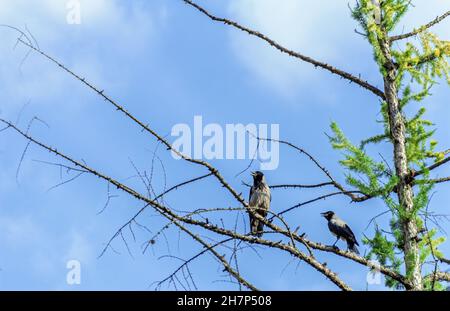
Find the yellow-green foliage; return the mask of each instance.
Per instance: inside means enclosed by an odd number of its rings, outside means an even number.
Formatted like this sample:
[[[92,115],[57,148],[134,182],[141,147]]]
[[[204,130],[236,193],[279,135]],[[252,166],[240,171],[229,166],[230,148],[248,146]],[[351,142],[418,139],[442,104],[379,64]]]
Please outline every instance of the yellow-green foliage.
[[[372,158],[365,149],[369,144],[392,143],[389,121],[388,104],[382,101],[380,109],[382,132],[361,141],[359,145],[353,144],[335,122],[330,125],[333,135],[329,138],[333,148],[343,153],[343,159],[339,162],[346,170],[346,181],[349,185],[366,194],[381,198],[392,213],[389,230],[382,231],[377,225],[373,238],[366,238],[362,241],[370,247],[366,258],[375,258],[382,264],[400,272],[403,261],[403,235],[402,224],[406,221],[414,221],[420,234],[418,235],[420,254],[407,254],[404,260],[414,260],[419,256],[420,262],[424,263],[434,258],[442,258],[438,247],[446,238],[437,236],[437,229],[426,230],[424,220],[428,213],[428,207],[433,186],[426,167],[444,158],[444,153],[438,150],[438,142],[433,138],[435,131],[433,123],[425,118],[426,112],[425,107],[419,107],[414,114],[408,117],[404,111],[405,107],[413,103],[419,103],[431,95],[430,90],[440,79],[446,79],[450,85],[450,67],[448,61],[450,54],[450,42],[439,39],[436,35],[419,28],[418,34],[419,40],[406,43],[403,47],[396,49],[390,44],[391,53],[396,70],[396,84],[398,91],[400,109],[404,119],[406,140],[406,153],[410,170],[423,170],[420,181],[416,181],[414,199],[414,207],[412,211],[406,211],[393,191],[400,179],[389,169],[395,167],[394,163],[389,164],[385,159],[377,161]],[[358,21],[373,49],[374,58],[382,75],[386,74],[386,60],[380,47],[382,43],[388,42],[393,30],[410,6],[410,0],[381,0],[381,21],[377,21],[375,17],[378,9],[371,0],[359,0],[352,12],[353,18]],[[424,289],[443,289],[442,284],[425,279]],[[385,285],[398,288],[399,283],[387,277]],[[387,237],[383,232],[390,232]]]

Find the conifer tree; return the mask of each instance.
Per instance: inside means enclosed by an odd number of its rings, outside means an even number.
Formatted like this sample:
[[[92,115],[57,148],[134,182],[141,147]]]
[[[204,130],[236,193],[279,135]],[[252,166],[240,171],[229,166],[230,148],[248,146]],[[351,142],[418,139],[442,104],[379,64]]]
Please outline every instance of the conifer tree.
[[[348,172],[346,180],[348,184],[373,197],[378,197],[383,199],[391,214],[390,229],[394,234],[393,238],[387,237],[378,229],[374,237],[365,239],[365,243],[370,247],[369,258],[375,257],[384,265],[388,263],[399,272],[403,263],[406,276],[415,290],[430,289],[432,285],[437,288],[442,287],[433,280],[423,278],[422,264],[432,255],[438,258],[443,256],[438,247],[445,239],[437,235],[436,229],[429,230],[424,227],[424,221],[420,215],[425,213],[435,181],[430,178],[429,166],[444,160],[445,153],[437,151],[437,141],[433,139],[434,130],[432,121],[424,119],[425,107],[419,108],[415,114],[408,116],[405,112],[405,107],[414,103],[419,103],[431,95],[430,90],[440,77],[450,83],[448,58],[450,54],[450,42],[444,41],[429,31],[426,26],[415,30],[410,34],[396,37],[391,34],[410,8],[411,0],[385,0],[381,1],[359,0],[351,14],[359,23],[367,40],[373,48],[373,54],[384,82],[384,97],[380,106],[382,129],[379,133],[362,141],[358,146],[351,143],[336,123],[330,124],[334,135],[330,139],[334,148],[345,152],[345,157],[340,163]],[[365,150],[367,145],[385,143],[392,145],[395,173],[390,173],[384,162],[377,161],[368,155]],[[420,37],[420,42],[416,44],[408,42],[400,48],[394,48],[394,42],[414,36]],[[397,282],[387,277],[387,286],[398,286]],[[380,22],[375,18],[381,15]],[[397,256],[398,251],[403,255]]]

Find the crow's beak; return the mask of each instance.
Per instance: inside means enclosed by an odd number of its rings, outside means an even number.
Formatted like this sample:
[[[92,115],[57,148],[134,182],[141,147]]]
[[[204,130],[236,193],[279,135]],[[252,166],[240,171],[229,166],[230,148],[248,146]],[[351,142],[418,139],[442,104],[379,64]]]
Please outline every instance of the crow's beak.
[[[324,217],[328,214],[325,212],[321,213],[322,216]]]
[[[256,176],[256,172],[251,172],[251,176],[255,177]]]

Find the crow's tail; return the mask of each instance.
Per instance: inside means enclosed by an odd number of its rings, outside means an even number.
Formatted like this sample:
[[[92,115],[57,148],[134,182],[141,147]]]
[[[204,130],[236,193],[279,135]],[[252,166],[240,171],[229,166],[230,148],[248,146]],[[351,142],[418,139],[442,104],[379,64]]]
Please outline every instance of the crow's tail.
[[[260,221],[258,222],[257,235],[259,237],[261,237],[262,236],[264,227],[264,223]]]
[[[359,255],[360,254],[359,251],[354,242],[350,241],[347,241],[347,245],[349,250],[354,253]]]
[[[251,218],[250,222],[251,230],[251,234],[254,236],[261,237],[262,235],[264,224],[257,219],[255,218]]]

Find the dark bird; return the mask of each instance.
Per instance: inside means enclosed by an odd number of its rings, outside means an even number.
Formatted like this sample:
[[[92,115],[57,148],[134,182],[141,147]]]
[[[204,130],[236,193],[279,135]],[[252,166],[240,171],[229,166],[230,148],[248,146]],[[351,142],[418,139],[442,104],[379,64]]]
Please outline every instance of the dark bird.
[[[336,244],[340,239],[346,241],[348,249],[349,250],[359,255],[359,252],[356,245],[360,246],[359,245],[354,234],[348,225],[341,219],[332,211],[328,211],[320,214],[327,219],[328,223],[328,227],[330,231],[333,235],[337,237],[337,239],[333,245],[334,248]]]
[[[263,217],[266,217],[270,206],[271,196],[270,189],[266,182],[264,174],[259,171],[250,173],[253,177],[253,185],[250,190],[249,201],[249,207],[253,211],[249,211],[250,221],[250,226],[251,234],[255,236],[261,237],[263,232],[264,224],[251,213],[257,214]]]

